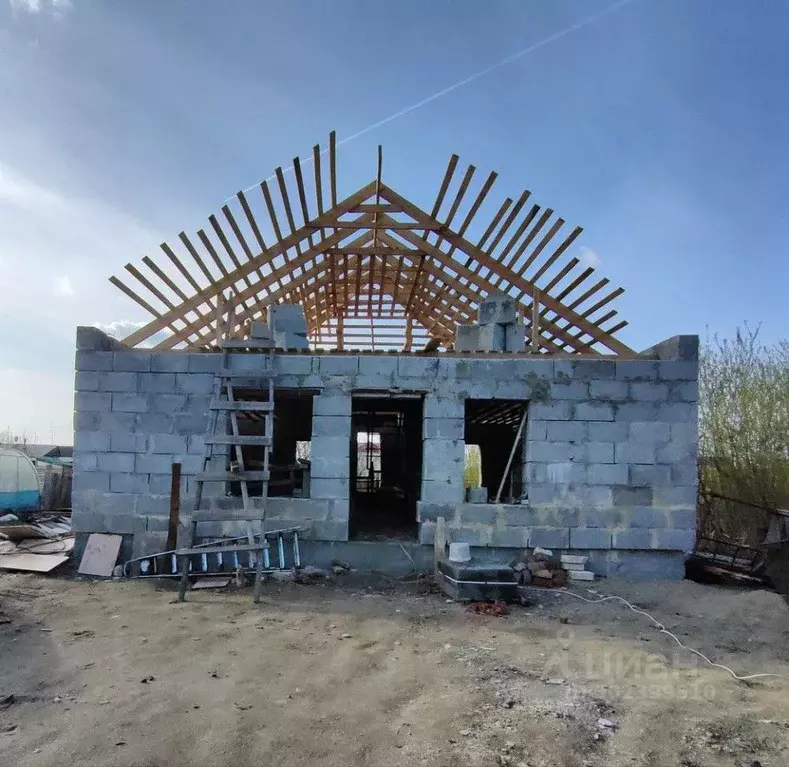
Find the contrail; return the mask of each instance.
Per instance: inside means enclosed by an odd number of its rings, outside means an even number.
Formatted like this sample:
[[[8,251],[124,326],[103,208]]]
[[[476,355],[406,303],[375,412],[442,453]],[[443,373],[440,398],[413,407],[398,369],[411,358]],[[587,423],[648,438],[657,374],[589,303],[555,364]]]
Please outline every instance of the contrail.
[[[337,148],[356,139],[445,96],[454,91],[490,73],[546,46],[591,25],[600,19],[636,1],[634,0],[618,0],[605,8],[575,23],[509,55],[497,62],[468,76],[425,98],[336,142]],[[313,161],[311,155],[303,160],[305,165]],[[292,165],[282,170],[288,173],[294,169]],[[267,182],[276,179],[275,174],[266,178]],[[258,185],[254,184],[242,190],[246,192]],[[323,149],[319,154],[324,155],[328,153],[328,149]],[[230,198],[224,202],[230,202]]]

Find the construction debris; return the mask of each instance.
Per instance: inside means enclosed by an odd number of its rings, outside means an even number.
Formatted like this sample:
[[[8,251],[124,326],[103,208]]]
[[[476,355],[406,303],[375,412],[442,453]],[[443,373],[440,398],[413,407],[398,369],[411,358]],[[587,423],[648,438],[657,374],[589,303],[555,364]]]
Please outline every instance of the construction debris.
[[[70,517],[59,514],[30,515],[27,522],[14,515],[7,515],[2,518],[6,523],[0,525],[0,569],[36,572],[49,572],[67,561],[74,547],[74,537],[71,531]]]
[[[536,547],[532,550],[525,549],[519,561],[513,563],[513,568],[518,575],[522,585],[530,585],[549,588],[555,588],[567,586],[568,580],[594,580],[594,574],[584,569],[588,557],[569,555],[562,555],[557,558],[551,550]]]

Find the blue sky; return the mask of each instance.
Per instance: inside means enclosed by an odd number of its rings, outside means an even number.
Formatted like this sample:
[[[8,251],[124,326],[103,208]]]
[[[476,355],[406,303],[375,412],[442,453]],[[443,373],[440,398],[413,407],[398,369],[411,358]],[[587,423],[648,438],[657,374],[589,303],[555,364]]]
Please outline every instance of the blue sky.
[[[775,0],[635,0],[618,5],[590,0],[423,0],[247,1],[191,0],[0,0],[0,426],[67,443],[70,439],[74,327],[78,324],[128,324],[146,317],[105,279],[183,230],[194,232],[237,189],[251,185],[336,131],[340,140],[512,54],[601,12],[596,20],[340,147],[340,195],[374,178],[376,146],[384,145],[384,181],[429,208],[451,152],[486,172],[499,171],[492,204],[529,188],[537,201],[586,229],[574,248],[587,247],[599,257],[598,272],[627,290],[616,306],[630,324],[620,337],[637,349],[677,333],[731,332],[743,320],[763,323],[763,339],[787,337],[786,180],[789,175],[787,76],[789,72],[789,4]]]

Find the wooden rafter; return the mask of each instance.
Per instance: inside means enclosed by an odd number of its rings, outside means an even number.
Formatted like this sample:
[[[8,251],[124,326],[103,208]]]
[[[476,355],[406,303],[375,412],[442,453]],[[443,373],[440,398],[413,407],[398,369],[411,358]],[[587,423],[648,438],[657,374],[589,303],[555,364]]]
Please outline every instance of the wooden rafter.
[[[582,230],[578,226],[561,235],[565,222],[551,210],[532,203],[529,190],[499,203],[488,223],[479,225],[475,241],[467,239],[490,196],[498,174],[490,173],[478,187],[474,181],[476,167],[469,165],[453,185],[460,158],[452,154],[429,213],[396,192],[382,181],[382,151],[379,146],[376,178],[343,200],[338,196],[337,141],[333,132],[328,145],[328,193],[324,189],[320,145],[312,149],[313,179],[303,172],[303,161],[294,157],[292,188],[282,167],[275,170],[277,200],[268,181],[260,183],[258,200],[243,191],[221,209],[222,218],[208,217],[213,240],[202,227],[194,240],[181,231],[178,238],[191,259],[188,263],[163,243],[164,264],[146,256],[143,261],[147,274],[129,263],[125,271],[136,282],[134,289],[115,276],[110,280],[152,317],[150,322],[123,340],[130,345],[144,344],[157,334],[168,333],[154,348],[208,348],[216,332],[216,308],[225,290],[234,293],[235,312],[229,320],[232,334],[243,334],[248,320],[260,318],[273,303],[298,302],[304,307],[312,343],[322,347],[386,349],[395,346],[409,351],[430,336],[446,348],[453,344],[455,325],[474,321],[480,297],[502,290],[519,302],[534,352],[594,354],[609,352],[630,357],[635,353],[613,335],[627,324],[610,304],[624,292],[619,288],[603,291],[607,283],[570,253]]]

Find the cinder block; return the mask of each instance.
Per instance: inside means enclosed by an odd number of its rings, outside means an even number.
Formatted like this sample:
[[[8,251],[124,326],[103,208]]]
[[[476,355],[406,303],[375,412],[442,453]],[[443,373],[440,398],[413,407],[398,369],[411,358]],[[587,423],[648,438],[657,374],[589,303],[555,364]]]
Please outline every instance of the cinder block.
[[[188,372],[193,373],[208,373],[215,374],[221,366],[222,360],[222,354],[211,352],[205,353],[190,353],[188,356]]]
[[[647,506],[652,505],[653,499],[653,487],[648,487],[613,486],[612,489],[613,506]]]
[[[88,391],[93,392],[98,391],[99,385],[99,371],[81,371],[77,370],[75,374],[75,391]]]
[[[108,371],[112,370],[112,352],[107,352],[88,350],[80,350],[76,352],[75,361],[75,369],[79,371]]]
[[[124,431],[136,432],[138,430],[137,425],[137,420],[141,414],[122,412],[111,412],[107,413],[98,413],[99,420],[97,428],[101,431],[113,432]]]
[[[566,462],[550,463],[546,464],[546,482],[557,485],[579,485],[586,483],[586,465],[581,463],[575,463],[571,461],[564,461]]]
[[[136,414],[124,413],[113,413],[112,415],[117,417],[132,418],[132,424],[129,428],[138,433],[147,433],[151,432],[166,433],[172,432],[174,424],[174,415],[169,415],[156,413],[140,413]]]
[[[683,485],[692,484],[698,481],[698,467],[695,458],[692,458],[670,465],[670,482],[677,485]]]
[[[626,549],[635,550],[652,548],[652,542],[653,532],[647,529],[633,528],[614,529],[611,536],[613,549]]]
[[[274,368],[277,373],[281,375],[308,375],[312,373],[313,357],[309,355],[290,355],[278,354],[275,358]]]
[[[611,442],[605,442],[591,441],[586,444],[586,460],[591,464],[608,464],[614,462],[614,444]]]
[[[447,522],[454,520],[457,507],[455,504],[446,504],[417,501],[417,519],[421,522],[434,521],[439,517],[444,517]]]
[[[324,520],[328,519],[329,513],[329,501],[309,498],[272,497],[267,499],[267,515],[270,511],[271,516],[281,519],[290,520],[297,522]]]
[[[113,353],[113,371],[146,372],[150,371],[150,365],[151,355],[150,351],[132,350],[126,351],[117,351]]]
[[[317,453],[313,450],[311,461],[311,477],[313,485],[312,493],[315,493],[314,488],[314,481],[318,478],[343,478],[347,480],[350,474],[349,459],[347,455],[325,452]]]
[[[438,358],[434,357],[422,357],[405,355],[398,357],[398,365],[397,372],[399,376],[407,378],[425,378],[434,379],[438,371]]]
[[[102,529],[99,531],[110,534],[129,535],[144,534],[146,526],[146,519],[131,513],[108,513],[102,515]],[[118,561],[122,561],[122,556],[120,556]]]
[[[350,441],[351,435],[351,418],[348,416],[313,416],[312,423],[312,433],[313,439],[320,437],[343,437]]]
[[[467,325],[457,324],[456,329],[454,346],[456,351],[461,352],[469,352],[478,350],[480,342],[480,329],[478,325]]]
[[[189,354],[184,352],[152,352],[150,370],[155,373],[184,373],[188,371],[189,363]]]
[[[468,543],[472,546],[485,546],[489,544],[493,530],[489,527],[476,527],[472,528],[466,527],[451,527],[448,532],[448,537],[450,542]]]
[[[628,465],[619,463],[591,463],[586,466],[587,472],[587,482],[591,485],[623,485],[628,483]]]
[[[136,513],[142,516],[163,516],[169,513],[170,500],[169,489],[167,494],[154,496],[149,494],[134,496],[126,496],[127,498],[132,497],[136,498]],[[182,508],[189,508],[188,501],[182,498]],[[121,498],[124,496],[117,496],[116,497]]]
[[[547,423],[547,439],[550,441],[562,442],[583,441],[587,439],[588,435],[587,424],[582,422],[551,421]]]
[[[328,502],[329,511],[328,512],[328,518],[331,520],[341,521],[347,525],[350,515],[350,503],[348,499],[330,499]]]
[[[661,422],[631,422],[629,425],[629,440],[632,442],[639,442],[656,443],[667,442],[670,438],[670,424]]]
[[[139,373],[139,387],[138,391],[141,393],[162,394],[174,394],[175,390],[175,373],[160,373]]]
[[[654,361],[643,360],[624,360],[616,362],[616,376],[619,381],[654,381],[657,377],[658,363]]]
[[[102,493],[109,492],[109,473],[105,472],[77,470],[75,469],[73,476],[72,492],[75,494],[89,492],[95,492]]]
[[[588,422],[588,432],[590,441],[595,442],[604,442],[611,443],[628,441],[629,435],[629,423],[597,422]]]
[[[668,513],[662,509],[645,506],[641,506],[631,510],[628,515],[628,520],[630,528],[659,529],[664,528],[668,526]]]
[[[615,406],[615,420],[620,423],[639,422],[644,422],[660,420],[667,420],[663,418],[658,418],[658,412],[659,404],[655,402],[626,402]]]
[[[206,451],[205,439],[205,435],[191,435],[186,437],[187,443],[187,453],[194,455],[204,455]]]
[[[197,455],[182,454],[173,456],[173,460],[181,464],[181,470],[183,475],[193,475],[203,470],[203,456]]]
[[[611,538],[611,533],[608,529],[594,528],[586,528],[574,527],[569,529],[569,549],[593,550],[610,549],[612,545]]]
[[[574,418],[578,421],[614,421],[614,410],[612,406],[608,404],[596,403],[584,403],[580,402],[574,405]]]
[[[526,330],[525,325],[518,323],[505,325],[505,351],[516,352],[523,352],[526,346]]]
[[[157,454],[137,454],[134,462],[134,466],[133,470],[139,473],[156,474],[163,474],[170,475],[172,471],[173,455]]]
[[[421,490],[421,501],[431,503],[463,503],[464,489],[461,475],[460,477],[437,480],[427,479],[422,479]]]
[[[149,489],[148,475],[123,472],[112,472],[110,475],[110,483],[109,488],[111,492],[122,493],[147,493]]]
[[[303,308],[297,304],[278,304],[268,306],[268,325],[274,332],[279,331],[284,331],[296,334],[307,334],[308,330],[305,316]]]
[[[625,508],[621,508],[617,509],[604,507],[596,508],[592,508],[584,507],[579,514],[579,527],[610,529],[616,527],[625,527],[629,519],[629,510]],[[609,494],[609,507],[611,499]]]
[[[556,503],[559,499],[563,490],[554,484],[531,482],[528,488],[528,499],[531,504],[543,504]]]
[[[573,406],[570,402],[554,402],[552,403],[536,403],[531,405],[529,411],[530,417],[536,420],[553,421],[571,421]]]
[[[142,395],[134,393],[114,393],[112,396],[112,410],[117,412],[134,413],[145,413],[148,409],[148,401],[146,397]]]
[[[568,442],[550,442],[529,440],[526,444],[526,462],[559,463],[571,461],[572,456],[572,444]]]
[[[690,361],[661,360],[657,363],[658,367],[658,379],[665,381],[696,381],[698,378],[698,362]]]
[[[513,323],[517,322],[519,318],[518,305],[514,298],[503,292],[494,292],[487,295],[480,303],[478,309],[478,323],[482,326],[492,323]]]
[[[344,499],[349,498],[349,479],[340,477],[324,478],[312,477],[310,484],[310,492],[311,498],[322,499]]]
[[[460,418],[429,418],[423,420],[423,438],[428,439],[443,439],[460,440],[464,439],[464,420]]]
[[[251,321],[249,324],[249,337],[257,339],[271,339],[272,335],[272,330],[268,322],[258,321]]]
[[[697,511],[695,507],[687,507],[689,508],[672,509],[664,512],[668,519],[667,527],[678,529],[696,529],[697,521]],[[654,527],[658,527],[656,524]]]
[[[435,394],[429,393],[424,397],[423,416],[425,419],[434,418],[455,418],[464,419],[464,401],[458,397],[439,396]]]
[[[434,522],[422,522],[419,526],[419,530],[418,539],[420,544],[427,545],[433,545],[434,541],[436,525]]]
[[[136,393],[138,390],[138,377],[136,373],[132,372],[116,372],[101,372],[99,379],[99,390],[107,392],[117,392]]]
[[[590,381],[604,379],[613,379],[616,375],[616,362],[613,360],[574,360],[572,363],[572,377],[576,380],[585,380]]]
[[[138,475],[148,478],[148,491],[153,495],[170,496],[172,489],[172,474],[142,474]],[[181,509],[192,508],[187,505],[186,499],[189,494],[188,482],[188,478],[182,475],[180,484],[181,500]],[[206,484],[206,488],[211,486]]]
[[[620,442],[615,444],[615,459],[616,463],[628,464],[632,463],[649,464],[655,462],[655,445],[650,442]]]
[[[329,541],[348,541],[348,523],[338,520],[326,520],[324,521],[316,521],[312,523],[312,536],[314,540]]]
[[[76,533],[87,533],[98,532],[101,524],[101,520],[100,515],[95,512],[73,509],[71,517],[71,523],[72,531]]]
[[[498,530],[494,529],[491,534],[490,545],[494,547],[511,548],[523,548],[529,546],[529,538],[531,531],[528,527],[510,526],[502,530]]]
[[[504,324],[491,323],[479,327],[478,332],[478,350],[488,352],[502,352],[506,350],[506,328]]]
[[[163,433],[161,434],[157,433],[149,435],[149,449],[151,453],[158,454],[178,454],[187,452],[187,439],[183,436],[172,434]]]
[[[323,355],[318,358],[319,363],[318,368],[319,373],[323,375],[357,375],[359,372],[359,357],[355,356],[327,354]]]
[[[656,486],[654,489],[654,498],[653,505],[663,508],[678,507],[686,507],[693,506],[697,503],[698,489],[696,483],[680,486],[666,486],[668,487]]]
[[[693,403],[698,402],[699,396],[699,389],[698,382],[680,382],[672,383],[669,387],[669,401]]]
[[[313,436],[311,443],[311,452],[313,460],[319,456],[336,456],[348,460],[350,453],[350,441],[349,437],[324,436]]]
[[[676,529],[652,530],[652,548],[660,550],[673,550],[686,552],[690,552],[694,549],[696,538],[696,533],[695,529],[688,529],[684,530]]]
[[[629,395],[629,387],[626,382],[618,380],[594,380],[589,382],[589,395],[593,400],[614,401],[622,401],[627,399]]]
[[[590,383],[583,381],[574,381],[570,379],[561,379],[563,380],[551,382],[551,399],[555,401],[560,401],[564,400],[576,402],[579,401],[587,401],[590,397]]]
[[[208,416],[203,414],[188,413],[177,413],[170,416],[158,416],[144,415],[140,416],[140,428],[142,428],[142,419],[161,419],[161,421],[151,424],[148,430],[162,433],[166,433],[168,429],[167,424],[171,423],[173,432],[187,437],[196,434],[205,434],[208,424]]]
[[[176,393],[183,394],[187,394],[210,395],[213,389],[214,376],[207,373],[180,373],[176,375],[176,382],[175,387]],[[242,355],[235,355],[236,358]]]
[[[98,471],[98,453],[94,452],[80,451],[75,451],[73,458],[73,469],[76,474]]]
[[[74,447],[75,455],[88,451],[104,452],[110,449],[110,434],[99,432],[77,432],[74,436]]]
[[[481,504],[462,504],[458,506],[458,519],[460,523],[465,525],[484,524],[493,524],[496,520],[496,511],[497,507],[491,504]]]
[[[93,412],[80,412],[75,410],[73,417],[73,428],[75,432],[82,431],[95,431],[99,429],[100,419],[100,414]]]
[[[635,382],[630,384],[630,398],[635,401],[640,402],[654,401],[659,402],[664,402],[668,400],[668,387],[665,383],[651,382]]]
[[[181,413],[187,410],[189,401],[188,395],[180,394],[147,394],[149,412],[160,414],[168,414]]]
[[[641,487],[651,485],[665,485],[671,483],[670,468],[664,465],[651,465],[631,464],[629,467],[629,476],[628,480],[629,484],[635,487]]]
[[[693,403],[684,403],[675,402],[671,403],[662,403],[658,405],[657,412],[658,419],[669,422],[689,422],[696,421],[698,411],[697,404]]]
[[[547,527],[545,528],[535,527],[531,529],[529,539],[529,545],[533,547],[538,546],[543,548],[556,549],[565,549],[569,548],[570,542],[570,532],[569,528],[553,528]]]
[[[232,371],[237,372],[249,372],[251,380],[255,378],[263,371],[268,370],[268,355],[262,354],[231,354],[229,360],[229,366]]]
[[[100,453],[98,456],[98,467],[100,471],[111,472],[125,472],[129,473],[134,471],[135,459],[135,454],[131,453]]]
[[[322,394],[313,397],[313,417],[322,416],[341,416],[351,418],[352,399],[350,394],[345,394],[335,393],[333,394]]]

